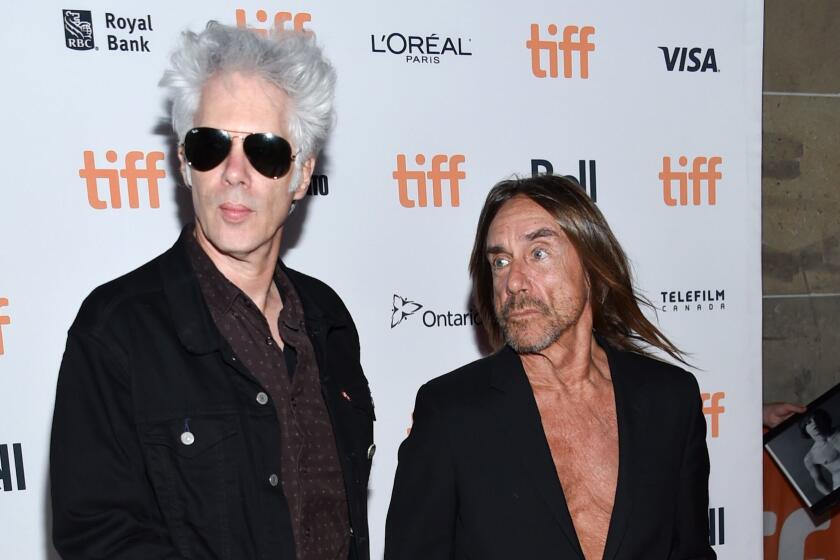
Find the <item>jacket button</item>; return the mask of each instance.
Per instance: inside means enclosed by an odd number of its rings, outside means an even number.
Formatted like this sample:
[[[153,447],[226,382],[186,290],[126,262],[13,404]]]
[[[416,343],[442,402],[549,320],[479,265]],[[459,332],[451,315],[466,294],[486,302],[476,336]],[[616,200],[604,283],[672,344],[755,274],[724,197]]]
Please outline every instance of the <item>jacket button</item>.
[[[269,477],[269,483],[272,487],[276,487],[278,485],[279,479],[277,475],[272,473]]]
[[[256,402],[261,405],[264,405],[268,403],[268,397],[266,393],[261,391],[256,396]]]
[[[180,439],[183,445],[188,446],[192,445],[195,441],[194,434],[189,431],[185,431],[181,434]]]

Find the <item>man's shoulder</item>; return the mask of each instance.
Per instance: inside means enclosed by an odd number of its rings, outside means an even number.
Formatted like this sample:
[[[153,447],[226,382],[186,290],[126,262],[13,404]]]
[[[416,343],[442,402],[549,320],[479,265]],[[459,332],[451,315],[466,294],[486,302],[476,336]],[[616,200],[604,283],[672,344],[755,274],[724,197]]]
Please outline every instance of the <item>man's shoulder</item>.
[[[91,334],[98,334],[113,327],[117,318],[133,307],[140,305],[146,307],[156,298],[161,299],[165,296],[160,272],[161,262],[167,253],[163,253],[135,269],[97,287],[85,298],[70,330],[85,331]]]
[[[303,303],[305,312],[314,307],[335,318],[353,321],[344,303],[336,291],[323,281],[294,269],[284,266],[283,270],[295,288]]]
[[[658,391],[674,394],[696,395],[699,391],[697,380],[694,375],[679,366],[656,357],[626,350],[616,350],[615,353],[618,358],[620,368],[628,381],[654,388]]]
[[[421,390],[424,395],[438,403],[448,402],[453,403],[462,403],[474,399],[482,394],[484,390],[490,387],[490,373],[494,365],[499,359],[499,352],[498,352],[476,360],[431,380],[424,384]]]
[[[321,280],[292,268],[284,266],[284,271],[295,286],[298,291],[304,291],[313,296],[317,297],[319,296],[330,300],[334,299],[340,301],[338,294],[327,284]]]

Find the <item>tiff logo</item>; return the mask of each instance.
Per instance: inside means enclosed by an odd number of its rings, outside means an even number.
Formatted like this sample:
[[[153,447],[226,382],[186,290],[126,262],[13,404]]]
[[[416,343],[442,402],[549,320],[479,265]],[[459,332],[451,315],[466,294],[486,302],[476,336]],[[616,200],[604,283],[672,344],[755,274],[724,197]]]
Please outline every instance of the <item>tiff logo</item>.
[[[8,325],[12,322],[10,316],[6,315],[0,315],[0,355],[4,355],[4,348],[2,332],[2,325]],[[9,302],[7,298],[0,298],[0,307],[7,307]]]
[[[725,521],[724,510],[723,506],[718,508],[709,508],[708,512],[709,526],[709,542],[710,546],[725,545]]]
[[[0,444],[0,482],[3,486],[5,492],[11,491],[15,489],[12,481],[11,465],[9,461],[9,449],[7,444]],[[20,443],[14,443],[12,446],[14,462],[15,480],[17,486],[17,490],[25,490],[26,488],[24,465],[23,461],[22,448]]]
[[[539,24],[531,24],[531,34],[530,39],[526,41],[526,46],[531,52],[531,65],[533,76],[540,78],[556,78],[559,74],[559,61],[558,52],[563,52],[563,78],[573,78],[573,53],[578,52],[580,70],[579,74],[581,79],[589,79],[589,53],[595,50],[595,44],[589,40],[595,32],[595,28],[591,26],[581,27],[570,25],[563,28],[562,37],[560,41],[541,39]],[[548,37],[556,37],[558,33],[558,26],[550,23],[547,27]],[[548,54],[548,72],[543,64],[543,53]]]
[[[597,202],[596,171],[596,160],[588,160],[588,168],[589,172],[587,177],[587,160],[579,160],[579,173],[578,177],[571,175],[565,175],[565,177],[573,180],[579,184],[590,197],[593,202]],[[531,173],[533,177],[543,174],[553,175],[554,171],[554,167],[550,161],[542,159],[531,159]]]
[[[313,32],[303,26],[311,20],[311,14],[306,12],[300,12],[295,14],[285,11],[277,11],[273,18],[273,25],[276,30],[286,29],[287,22],[291,22],[293,31],[311,33]],[[235,14],[237,28],[248,28],[246,13],[244,9],[236,9]],[[255,14],[257,22],[265,24],[268,20],[268,13],[262,9],[258,9]],[[263,36],[268,36],[268,29],[251,27],[253,31]]]
[[[717,392],[713,393],[702,393],[701,396],[703,404],[703,413],[709,417],[710,436],[713,438],[719,437],[720,430],[719,417],[726,412],[725,407],[720,404],[725,397],[725,392]]]
[[[111,207],[117,209],[122,207],[122,202],[120,184],[120,178],[125,179],[127,189],[129,208],[140,208],[138,180],[144,180],[148,188],[148,200],[151,208],[160,208],[158,180],[165,178],[167,173],[162,169],[158,168],[158,164],[164,160],[164,152],[154,151],[145,154],[141,151],[129,151],[125,156],[123,169],[97,167],[93,151],[88,150],[84,152],[84,167],[79,170],[79,176],[85,180],[89,204],[93,209],[108,209],[108,202],[100,198],[98,187],[98,179],[105,179],[108,183]],[[117,151],[108,150],[105,155],[105,159],[110,163],[116,163],[118,159]]]
[[[693,158],[690,171],[680,171],[672,169],[672,161],[670,156],[664,156],[662,162],[662,169],[658,176],[663,185],[663,200],[667,206],[685,206],[689,204],[688,192],[689,180],[691,184],[691,204],[696,206],[702,204],[702,196],[703,186],[705,182],[707,194],[707,203],[712,206],[716,205],[716,190],[717,182],[723,178],[718,166],[722,164],[722,158],[718,156],[707,157],[701,156]],[[685,168],[688,164],[688,157],[680,156],[677,161],[680,167]],[[678,199],[674,194],[674,182],[677,182],[678,194]]]
[[[439,154],[432,156],[431,169],[427,172],[422,169],[416,170],[407,170],[406,154],[397,154],[397,168],[392,175],[397,182],[400,203],[404,208],[423,207],[428,206],[427,179],[431,180],[432,192],[432,202],[435,207],[441,207],[443,203],[443,186],[446,181],[449,185],[450,205],[457,208],[460,204],[459,189],[461,180],[466,179],[466,173],[458,167],[465,162],[465,156],[460,154],[451,155]],[[416,183],[417,195],[416,201],[409,196],[409,181]],[[427,162],[424,154],[417,154],[414,160],[417,165],[422,166]]]

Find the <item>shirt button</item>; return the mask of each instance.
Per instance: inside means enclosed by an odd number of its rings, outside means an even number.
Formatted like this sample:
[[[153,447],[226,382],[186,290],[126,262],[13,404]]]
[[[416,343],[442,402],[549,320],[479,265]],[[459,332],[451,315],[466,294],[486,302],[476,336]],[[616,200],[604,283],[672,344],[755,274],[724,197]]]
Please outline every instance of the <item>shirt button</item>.
[[[272,346],[274,343],[272,337],[266,337],[265,342],[267,346]]]
[[[261,405],[264,405],[268,403],[268,397],[266,393],[261,391],[256,396],[256,402]]]
[[[271,474],[268,479],[269,483],[272,487],[276,487],[278,484],[279,480],[277,475],[275,474]]]
[[[185,431],[181,434],[180,439],[183,445],[189,446],[193,444],[195,440],[194,434],[188,431]]]

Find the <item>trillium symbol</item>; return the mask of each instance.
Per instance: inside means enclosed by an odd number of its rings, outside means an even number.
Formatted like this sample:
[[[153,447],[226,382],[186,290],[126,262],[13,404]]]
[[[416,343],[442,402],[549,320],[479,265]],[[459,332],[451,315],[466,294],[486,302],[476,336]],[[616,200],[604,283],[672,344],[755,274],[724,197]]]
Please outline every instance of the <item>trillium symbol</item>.
[[[391,328],[393,328],[404,320],[409,316],[413,314],[423,307],[421,304],[415,302],[394,294],[393,297],[393,305],[391,321]]]

